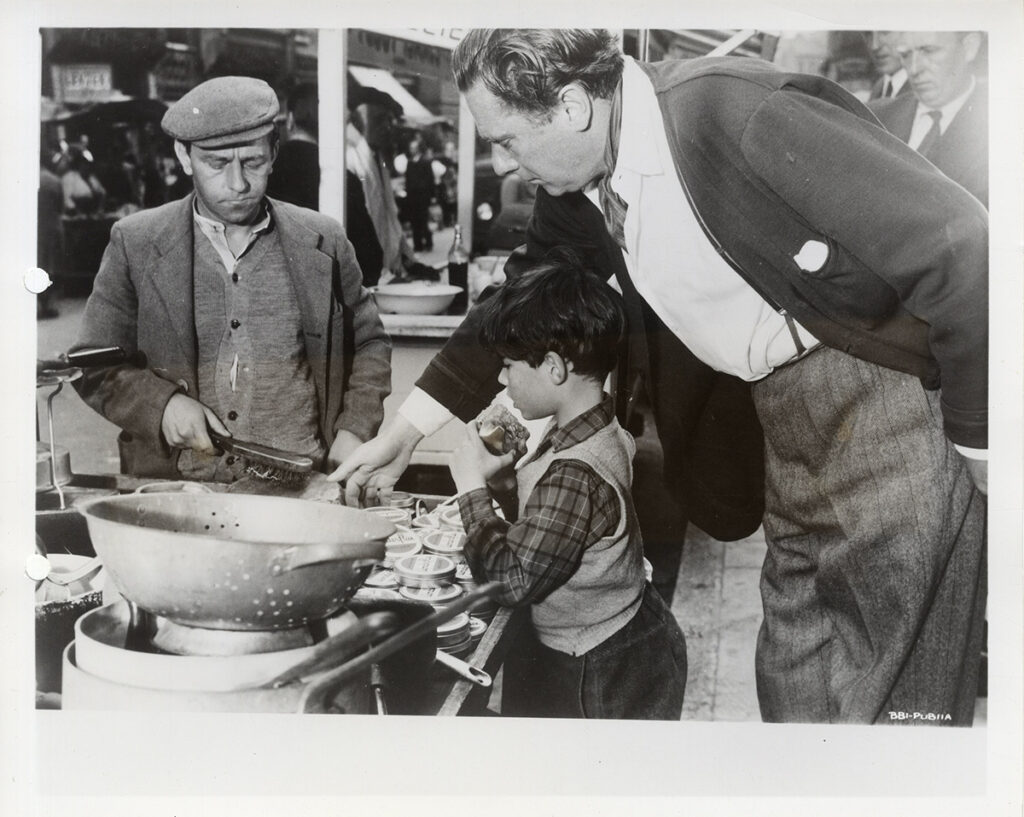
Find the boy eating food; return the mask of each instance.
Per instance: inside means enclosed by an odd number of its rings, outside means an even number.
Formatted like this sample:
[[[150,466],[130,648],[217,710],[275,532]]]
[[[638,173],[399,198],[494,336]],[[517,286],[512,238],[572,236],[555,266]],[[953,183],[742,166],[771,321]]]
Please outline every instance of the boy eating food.
[[[645,577],[642,539],[630,493],[635,442],[619,425],[603,385],[615,362],[625,323],[620,296],[568,254],[560,253],[508,282],[486,302],[481,341],[504,360],[500,380],[517,410],[528,420],[552,417],[540,443],[515,469],[518,517],[508,522],[493,511],[492,490],[518,455],[515,449],[501,456],[490,453],[472,422],[449,464],[459,493],[458,504],[467,535],[464,555],[477,581],[503,581],[506,586],[498,601],[508,606],[530,606],[531,624],[513,646],[504,668],[502,711],[503,716],[678,719],[681,713],[686,676],[685,640],[671,613]]]

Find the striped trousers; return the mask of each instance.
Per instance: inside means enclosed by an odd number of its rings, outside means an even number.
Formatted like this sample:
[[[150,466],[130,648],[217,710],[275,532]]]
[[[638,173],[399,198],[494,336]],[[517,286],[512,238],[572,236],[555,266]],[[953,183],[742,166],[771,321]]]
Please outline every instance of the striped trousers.
[[[765,721],[971,725],[973,717],[986,601],[986,502],[973,486],[961,456],[943,434],[938,392],[926,392],[917,379],[824,347],[753,385],[752,394],[766,440],[766,506],[764,525],[768,548],[761,579],[764,619],[757,643],[756,672],[761,715]]]

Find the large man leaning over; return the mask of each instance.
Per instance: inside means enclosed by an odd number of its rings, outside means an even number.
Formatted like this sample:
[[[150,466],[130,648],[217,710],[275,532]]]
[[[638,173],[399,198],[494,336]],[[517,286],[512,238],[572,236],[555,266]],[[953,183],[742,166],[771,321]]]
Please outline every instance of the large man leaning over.
[[[885,130],[856,98],[825,78],[787,73],[756,59],[715,58],[647,64],[623,57],[608,32],[585,30],[474,30],[462,40],[453,57],[455,75],[482,136],[492,144],[495,167],[541,185],[528,235],[527,255],[538,259],[553,245],[572,244],[621,287],[631,314],[633,344],[640,344],[669,484],[691,520],[719,539],[742,538],[763,522],[768,546],[761,584],[764,616],[755,658],[761,712],[765,721],[892,722],[891,713],[923,713],[919,722],[969,724],[973,716],[985,599],[985,450],[987,443],[987,214],[978,202]],[[425,371],[397,420],[335,472],[351,497],[394,483],[418,441],[453,415],[468,420],[496,390],[499,362],[478,351],[474,312]]]
[[[274,120],[279,108],[276,94],[265,82],[247,77],[221,77],[198,85],[168,110],[161,125],[175,140],[176,153],[196,191],[182,200],[116,222],[85,311],[79,346],[117,345],[145,356],[146,366],[121,365],[93,371],[79,382],[83,399],[123,430],[119,438],[123,471],[138,475],[234,482],[247,464],[214,448],[207,429],[313,457],[319,467],[334,466],[376,433],[383,416],[382,403],[390,388],[390,344],[341,225],[316,212],[267,198],[265,192],[277,148]]]

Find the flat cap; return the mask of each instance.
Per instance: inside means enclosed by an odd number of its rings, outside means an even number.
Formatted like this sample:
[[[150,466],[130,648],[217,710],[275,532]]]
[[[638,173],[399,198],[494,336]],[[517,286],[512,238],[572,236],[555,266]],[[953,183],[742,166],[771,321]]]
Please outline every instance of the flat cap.
[[[226,76],[208,80],[193,88],[170,107],[162,118],[161,126],[166,133],[177,140],[194,143],[200,147],[210,148],[255,140],[272,131],[279,106],[276,94],[266,82],[252,77]]]

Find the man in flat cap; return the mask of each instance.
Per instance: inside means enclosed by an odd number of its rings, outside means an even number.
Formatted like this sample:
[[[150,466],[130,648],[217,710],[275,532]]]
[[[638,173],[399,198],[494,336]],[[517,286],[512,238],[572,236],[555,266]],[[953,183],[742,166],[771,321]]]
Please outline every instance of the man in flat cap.
[[[175,140],[176,156],[195,185],[193,195],[128,217],[115,224],[85,311],[79,347],[116,345],[145,356],[145,366],[120,365],[89,371],[78,383],[84,400],[123,430],[119,438],[122,471],[137,475],[230,482],[242,475],[244,464],[215,450],[207,429],[313,457],[319,468],[338,462],[377,431],[383,416],[382,403],[390,389],[390,345],[341,224],[319,213],[268,198],[264,195],[278,147],[273,123],[279,108],[276,95],[267,83],[249,77],[220,77],[200,84],[168,109],[161,125]]]

